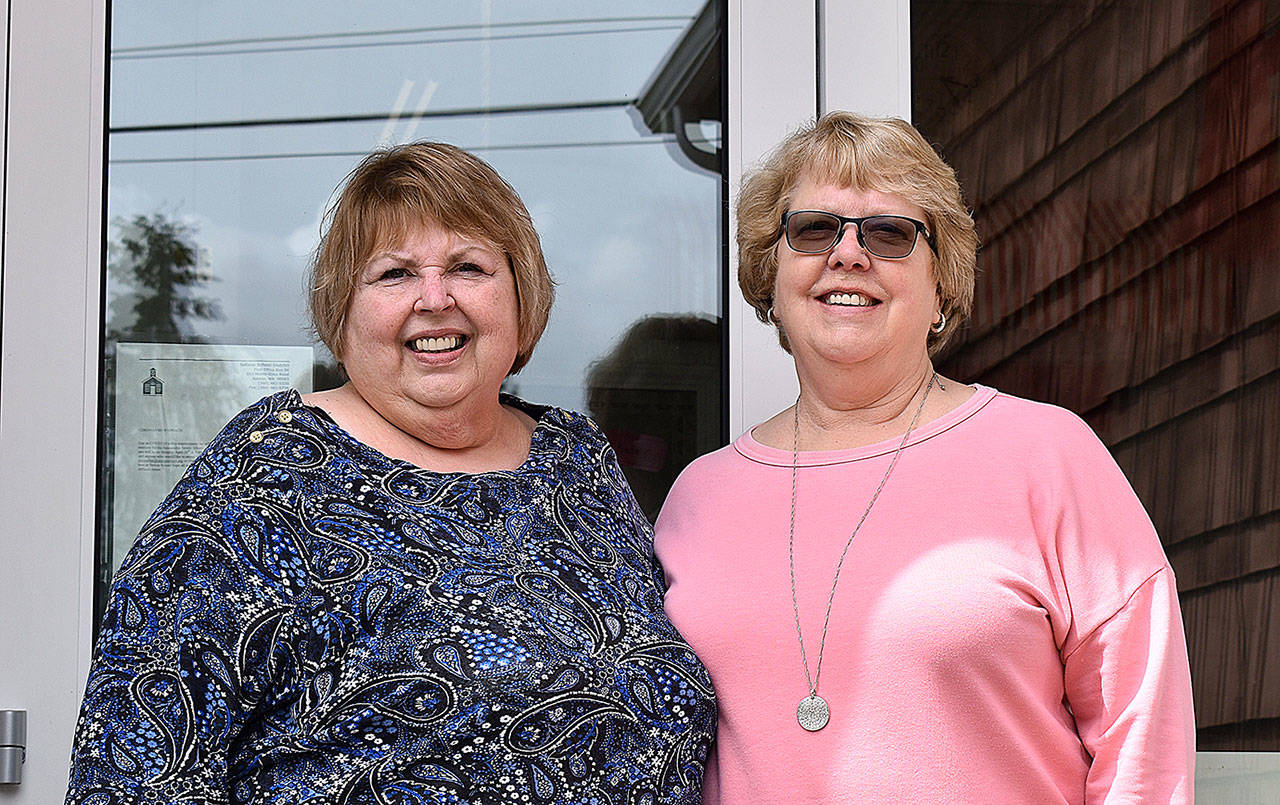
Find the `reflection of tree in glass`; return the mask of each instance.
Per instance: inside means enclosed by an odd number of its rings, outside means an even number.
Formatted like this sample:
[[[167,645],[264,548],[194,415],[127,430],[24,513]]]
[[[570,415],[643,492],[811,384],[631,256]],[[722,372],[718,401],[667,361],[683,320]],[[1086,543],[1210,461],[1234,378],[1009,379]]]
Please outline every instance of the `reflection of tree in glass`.
[[[147,215],[139,214],[128,220],[114,222],[118,237],[110,243],[108,271],[112,280],[127,289],[111,303],[108,337],[114,341],[125,340],[170,343],[191,343],[203,340],[192,332],[192,320],[221,320],[222,313],[216,300],[198,295],[194,291],[215,280],[203,251],[196,242],[194,227],[157,212]]]
[[[102,516],[97,549],[101,557],[114,556],[113,535],[115,488],[115,431],[116,343],[125,341],[159,343],[199,343],[205,340],[194,332],[193,321],[215,321],[223,318],[217,301],[196,294],[199,289],[215,280],[206,256],[195,240],[195,227],[157,212],[113,221],[114,238],[108,243],[109,302],[106,337],[103,346],[103,415],[100,423],[103,476],[99,488],[99,505]],[[101,565],[95,585],[95,609],[99,622],[105,606],[106,592],[113,571],[110,560]],[[209,389],[209,395],[226,395],[231,389]],[[142,377],[129,377],[127,383],[140,383]]]

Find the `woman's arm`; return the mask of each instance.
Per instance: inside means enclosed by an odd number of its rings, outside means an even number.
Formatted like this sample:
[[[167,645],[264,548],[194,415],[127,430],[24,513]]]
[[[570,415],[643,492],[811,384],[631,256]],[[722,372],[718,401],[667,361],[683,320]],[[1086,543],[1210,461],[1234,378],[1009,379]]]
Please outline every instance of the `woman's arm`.
[[[218,803],[230,801],[227,785],[229,754],[247,719],[270,692],[273,666],[278,661],[280,625],[292,611],[285,593],[290,587],[288,537],[242,501],[233,488],[194,480],[190,471],[152,518],[116,575],[89,676],[73,748],[67,803],[152,801]]]
[[[1192,803],[1195,751],[1191,682],[1173,572],[1166,567],[1147,579],[1120,610],[1089,634],[1066,659],[1065,685],[1083,745],[1093,757],[1087,778],[1087,803]]]
[[[1086,803],[1190,803],[1193,797],[1195,732],[1189,665],[1174,576],[1149,516],[1106,447],[1072,414],[1059,423],[1057,470],[1045,474],[1051,481],[1041,489],[1046,508],[1054,511],[1055,551],[1069,613],[1069,630],[1062,645],[1065,691],[1083,746],[1092,758],[1087,778]]]

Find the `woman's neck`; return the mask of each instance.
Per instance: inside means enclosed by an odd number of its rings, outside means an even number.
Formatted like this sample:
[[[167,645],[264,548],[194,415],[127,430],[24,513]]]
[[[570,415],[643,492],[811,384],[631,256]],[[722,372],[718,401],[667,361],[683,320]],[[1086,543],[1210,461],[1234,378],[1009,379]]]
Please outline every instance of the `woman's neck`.
[[[957,408],[973,394],[974,389],[936,375],[926,354],[905,372],[900,363],[889,371],[878,371],[868,365],[811,371],[797,364],[801,392],[798,402],[798,431],[796,427],[796,407],[788,408],[755,428],[751,434],[758,442],[770,447],[791,451],[796,436],[799,449],[811,451],[845,449],[864,446],[900,437],[906,432],[918,408],[921,412],[916,424],[917,428]],[[925,391],[932,377],[935,381],[925,400]]]
[[[403,416],[397,411],[380,411],[371,404],[350,383],[338,389],[305,396],[305,402],[321,407],[345,430],[358,440],[391,457],[407,461],[425,469],[441,472],[479,472],[516,469],[527,459],[534,423],[525,413],[503,406],[495,398],[491,404],[460,404],[443,408],[433,408],[414,417]]]
[[[900,372],[893,376],[876,376],[865,373],[843,372],[836,374],[818,374],[800,372],[801,392],[798,401],[798,443],[801,450],[823,450],[872,444],[904,434],[930,389],[929,382],[935,373],[931,364],[926,358],[909,372]]]

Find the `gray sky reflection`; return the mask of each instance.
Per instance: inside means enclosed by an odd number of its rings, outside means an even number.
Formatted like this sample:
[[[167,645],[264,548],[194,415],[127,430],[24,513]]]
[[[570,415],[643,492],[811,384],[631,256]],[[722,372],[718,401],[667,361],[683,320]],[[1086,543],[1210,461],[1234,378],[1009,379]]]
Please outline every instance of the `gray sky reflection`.
[[[584,372],[634,320],[652,312],[719,314],[719,179],[677,162],[663,138],[639,132],[626,106],[481,116],[430,116],[444,110],[497,106],[521,107],[632,100],[702,4],[700,0],[645,3],[642,13],[627,5],[580,2],[502,3],[197,3],[117,2],[113,6],[109,215],[112,220],[160,210],[194,225],[218,281],[206,294],[221,299],[225,320],[197,323],[197,334],[215,343],[306,344],[302,289],[304,268],[331,192],[362,155],[383,140],[438,139],[469,148],[490,162],[519,190],[534,217],[560,291],[550,325],[531,363],[518,378],[520,393],[529,399],[582,408]],[[379,116],[375,119],[194,129],[189,124]],[[384,116],[391,111],[402,117],[392,125]],[[411,120],[418,107],[428,116]]]

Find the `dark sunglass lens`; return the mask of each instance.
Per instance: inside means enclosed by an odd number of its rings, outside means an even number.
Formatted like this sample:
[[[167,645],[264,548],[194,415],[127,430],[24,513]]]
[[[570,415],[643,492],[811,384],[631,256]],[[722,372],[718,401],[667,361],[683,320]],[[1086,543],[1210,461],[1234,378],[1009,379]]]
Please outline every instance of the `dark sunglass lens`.
[[[912,222],[901,218],[889,217],[873,217],[863,221],[862,230],[864,242],[868,250],[879,256],[891,258],[904,257],[912,251],[916,237],[916,228]]]
[[[834,242],[840,232],[840,222],[835,217],[821,213],[803,212],[791,215],[788,219],[787,235],[790,246],[799,251],[824,251]]]

